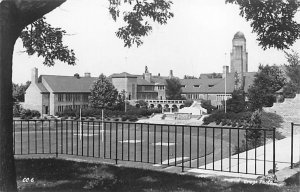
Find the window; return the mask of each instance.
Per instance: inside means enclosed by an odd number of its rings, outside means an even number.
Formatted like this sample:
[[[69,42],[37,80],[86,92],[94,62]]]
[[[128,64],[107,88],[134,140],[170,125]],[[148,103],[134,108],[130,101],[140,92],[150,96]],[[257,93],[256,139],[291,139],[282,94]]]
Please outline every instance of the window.
[[[194,87],[200,87],[200,85],[194,85]]]
[[[164,90],[164,86],[162,85],[158,85],[158,90]]]
[[[63,96],[65,95],[63,94],[58,94],[58,100],[59,102],[63,102],[63,98],[65,98]]]
[[[64,106],[58,106],[58,112],[63,112],[64,110]]]
[[[83,94],[83,100],[84,102],[88,102],[89,98],[88,100],[89,94]]]
[[[154,90],[154,87],[152,86],[144,86],[144,90],[146,91],[150,91]]]
[[[187,86],[185,85],[181,85],[182,88],[185,88]]]
[[[79,94],[74,94],[73,97],[74,97],[74,101],[81,101],[81,95]]]
[[[215,85],[210,85],[212,84],[208,85],[208,87],[213,87]]]
[[[66,94],[66,101],[72,101],[72,94],[68,94],[70,93]]]

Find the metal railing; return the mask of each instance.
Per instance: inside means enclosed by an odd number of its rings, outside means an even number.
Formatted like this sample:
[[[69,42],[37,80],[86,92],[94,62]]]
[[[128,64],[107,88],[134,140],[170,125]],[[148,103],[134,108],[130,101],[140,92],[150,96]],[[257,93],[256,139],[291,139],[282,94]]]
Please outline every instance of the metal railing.
[[[163,167],[174,166],[181,167],[182,171],[186,168],[193,168],[220,171],[263,175],[267,174],[269,170],[276,171],[275,154],[275,129],[255,129],[251,128],[196,126],[134,123],[129,122],[95,121],[50,120],[14,120],[13,124],[14,142],[14,155],[38,154],[73,155],[78,156],[99,158],[112,160],[116,163],[120,161],[141,162]],[[251,140],[245,139],[252,135],[258,137]]]

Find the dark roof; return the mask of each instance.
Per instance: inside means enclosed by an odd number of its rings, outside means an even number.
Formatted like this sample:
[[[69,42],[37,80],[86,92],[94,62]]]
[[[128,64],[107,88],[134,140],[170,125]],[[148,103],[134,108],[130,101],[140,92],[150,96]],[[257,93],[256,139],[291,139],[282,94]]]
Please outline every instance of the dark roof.
[[[126,78],[124,77],[129,78],[137,78],[137,75],[133,75],[126,72],[121,72],[123,73],[115,73],[109,76],[111,78]]]
[[[98,79],[95,77],[82,77],[78,78],[73,76],[66,76],[46,75],[42,75],[42,81],[44,81],[49,85],[53,92],[62,92],[66,93],[68,92],[72,93],[83,92],[89,93],[90,92],[90,88],[94,81]]]
[[[182,85],[186,86],[184,87],[182,87],[182,92],[185,93],[204,93],[208,92],[211,88],[213,86],[214,86],[222,80],[223,79],[218,78],[216,79],[180,79],[181,86]],[[194,87],[194,85],[198,86],[199,84],[199,87]]]
[[[180,81],[182,85],[185,85],[185,87],[182,87],[182,92],[185,93],[204,93],[213,94],[224,93],[225,89],[225,78],[221,78],[209,79],[203,78],[205,79],[181,79]],[[244,91],[247,93],[249,88],[252,84],[254,80],[256,72],[246,72],[248,73],[244,73],[245,83],[244,87]],[[226,92],[231,94],[234,90],[234,73],[229,73],[226,78]],[[194,87],[194,85],[201,85],[198,87]]]
[[[137,85],[154,85],[154,84],[149,82],[146,80],[142,78],[137,78]]]
[[[41,76],[38,80],[38,83],[36,83],[37,86],[41,92],[42,93],[49,93],[49,92],[45,87],[41,81]]]

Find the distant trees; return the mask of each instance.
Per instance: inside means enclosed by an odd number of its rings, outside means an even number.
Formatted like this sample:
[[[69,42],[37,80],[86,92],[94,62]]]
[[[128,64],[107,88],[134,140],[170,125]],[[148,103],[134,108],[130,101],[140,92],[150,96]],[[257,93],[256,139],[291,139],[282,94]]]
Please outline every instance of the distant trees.
[[[28,88],[31,82],[29,81],[28,81],[24,84],[19,84],[21,85],[13,83],[13,101],[16,102],[24,102],[24,98],[26,89]]]
[[[207,77],[211,79],[214,78],[222,78],[222,74],[220,73],[210,73],[212,74],[208,74]]]
[[[197,79],[197,77],[188,75],[184,75],[184,79]]]
[[[248,92],[248,96],[251,110],[254,111],[257,109],[262,109],[262,107],[268,106],[272,106],[273,104],[276,100],[275,96],[275,92],[282,88],[285,84],[286,80],[284,76],[283,77],[283,73],[279,68],[279,67],[274,65],[272,66],[267,65],[265,66],[260,65],[259,67],[259,71],[255,76],[255,78],[253,84],[249,89]]]
[[[283,90],[283,94],[285,98],[294,98],[296,93],[300,93],[300,58],[299,53],[293,50],[292,49],[291,53],[285,52],[286,57],[287,61],[287,64],[285,64],[285,70],[286,74],[289,79],[289,80]]]
[[[181,88],[181,84],[179,80],[180,79],[174,78],[170,78],[172,79],[167,79],[166,82],[166,98],[169,100],[179,100],[184,99],[181,94],[182,92]]]
[[[89,97],[89,102],[92,108],[104,108],[108,109],[113,107],[118,99],[118,91],[108,79],[105,75],[101,74],[98,79],[94,82],[91,88],[91,94]]]

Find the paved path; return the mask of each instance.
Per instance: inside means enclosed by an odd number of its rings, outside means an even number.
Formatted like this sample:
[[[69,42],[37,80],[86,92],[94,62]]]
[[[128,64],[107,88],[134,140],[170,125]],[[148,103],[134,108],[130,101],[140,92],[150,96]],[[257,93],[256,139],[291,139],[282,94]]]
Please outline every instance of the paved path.
[[[273,169],[273,142],[268,142],[265,147],[263,146],[256,148],[256,164],[255,161],[255,149],[248,151],[248,161],[246,161],[246,152],[244,152],[239,154],[239,163],[238,160],[238,154],[234,155],[229,158],[227,158],[214,162],[214,170],[221,170],[221,163],[222,165],[222,170],[228,171],[230,170],[236,172],[243,172],[253,173],[251,174],[245,174],[226,172],[215,171],[207,170],[203,170],[204,166],[198,167],[201,169],[190,169],[186,171],[188,172],[201,174],[216,175],[236,177],[239,177],[247,179],[252,179],[257,178],[257,175],[253,175],[254,173],[261,174],[268,174],[269,170]],[[290,166],[291,164],[291,137],[289,137],[284,139],[275,141],[275,145],[276,149],[275,156],[276,166],[279,171]],[[294,164],[300,161],[300,134],[294,136],[293,160]],[[212,169],[213,163],[205,165],[208,169]],[[264,158],[264,150],[267,152]],[[231,166],[228,165],[231,158]],[[266,166],[264,170],[264,168],[264,162]],[[247,164],[247,171],[246,168],[246,162]]]

